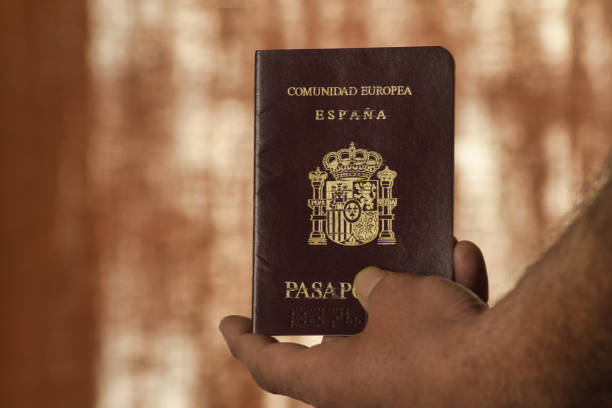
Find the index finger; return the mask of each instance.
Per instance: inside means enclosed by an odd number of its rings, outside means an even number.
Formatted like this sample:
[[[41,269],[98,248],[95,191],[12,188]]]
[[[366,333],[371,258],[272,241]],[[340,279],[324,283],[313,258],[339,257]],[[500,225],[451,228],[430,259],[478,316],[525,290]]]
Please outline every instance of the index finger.
[[[252,323],[250,319],[240,316],[227,316],[220,323],[219,327],[234,357],[241,361],[249,370],[254,379],[260,387],[272,393],[285,395],[308,402],[315,398],[316,388],[313,383],[316,376],[309,367],[317,366],[310,363],[316,359],[317,351],[312,350],[305,346],[294,343],[280,343],[273,338],[262,334],[251,334]]]

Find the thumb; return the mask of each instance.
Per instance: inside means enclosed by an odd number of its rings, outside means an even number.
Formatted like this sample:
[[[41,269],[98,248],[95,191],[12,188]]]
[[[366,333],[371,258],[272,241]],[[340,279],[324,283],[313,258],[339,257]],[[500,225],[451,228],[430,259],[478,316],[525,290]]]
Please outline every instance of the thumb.
[[[368,300],[373,290],[385,277],[389,275],[389,272],[383,270],[377,267],[369,266],[360,271],[354,278],[353,286],[358,299],[364,309],[368,312]]]

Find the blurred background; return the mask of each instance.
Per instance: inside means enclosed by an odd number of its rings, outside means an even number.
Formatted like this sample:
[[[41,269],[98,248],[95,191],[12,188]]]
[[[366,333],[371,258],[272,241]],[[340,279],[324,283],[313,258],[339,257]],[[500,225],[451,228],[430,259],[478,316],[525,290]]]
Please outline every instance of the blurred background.
[[[456,146],[455,235],[481,245],[489,267],[492,304],[510,290],[525,268],[558,235],[581,199],[587,196],[612,147],[612,2],[601,0],[332,1],[286,0],[237,1],[181,0],[4,1],[0,6],[0,231],[0,393],[3,407],[298,407],[304,405],[260,391],[226,349],[216,327],[224,314],[250,314],[251,272],[254,53],[255,49],[443,45],[454,54],[456,65]],[[295,339],[313,344],[320,338]]]

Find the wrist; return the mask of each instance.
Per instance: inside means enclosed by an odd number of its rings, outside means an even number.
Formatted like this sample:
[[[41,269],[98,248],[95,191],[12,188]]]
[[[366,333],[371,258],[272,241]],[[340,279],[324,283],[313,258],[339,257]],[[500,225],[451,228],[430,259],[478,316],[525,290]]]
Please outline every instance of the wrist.
[[[514,407],[518,406],[559,407],[570,398],[565,394],[570,390],[558,386],[558,381],[560,366],[559,361],[555,361],[555,345],[543,336],[542,328],[522,318],[529,315],[503,304],[481,313],[474,318],[459,345],[450,364],[452,400],[448,400],[447,406],[494,407]]]

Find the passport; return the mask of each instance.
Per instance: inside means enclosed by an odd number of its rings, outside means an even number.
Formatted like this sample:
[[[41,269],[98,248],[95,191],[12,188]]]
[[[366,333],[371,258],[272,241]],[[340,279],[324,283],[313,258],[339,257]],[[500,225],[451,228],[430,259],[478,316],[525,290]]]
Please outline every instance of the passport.
[[[366,325],[367,315],[356,298],[352,285],[355,275],[366,266],[373,265],[391,271],[452,278],[453,216],[454,92],[454,62],[450,53],[442,47],[399,47],[391,48],[284,50],[257,50],[255,56],[255,140],[253,258],[253,332],[271,335],[343,335],[359,333]]]

